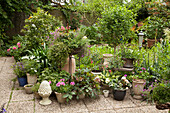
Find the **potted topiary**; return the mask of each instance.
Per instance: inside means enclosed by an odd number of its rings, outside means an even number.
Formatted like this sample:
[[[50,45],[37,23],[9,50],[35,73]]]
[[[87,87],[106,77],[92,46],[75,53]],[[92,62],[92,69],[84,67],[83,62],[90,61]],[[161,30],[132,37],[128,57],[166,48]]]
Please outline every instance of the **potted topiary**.
[[[130,29],[133,25],[135,21],[134,16],[135,18],[135,14],[130,10],[129,10],[124,6],[119,5],[115,5],[112,7],[105,8],[101,14],[101,18],[98,18],[99,22],[98,26],[100,31],[103,36],[103,39],[101,39],[111,46],[114,47],[114,55],[116,52],[116,46],[124,41],[128,40],[131,36],[132,35],[132,31]]]
[[[40,65],[37,61],[36,63],[36,60],[32,59],[33,60],[29,59],[31,60],[25,60],[24,62],[24,66],[26,70],[27,80],[28,84],[35,84],[37,81],[37,77],[40,73]]]
[[[130,83],[126,78],[127,75],[122,76],[124,77],[118,76],[116,76],[111,79],[111,82],[109,82],[109,86],[113,88],[113,95],[115,100],[122,101],[124,98],[126,94],[126,90],[130,87],[131,87],[131,84]]]
[[[19,86],[23,86],[22,87],[27,84],[27,80],[26,73],[24,66],[22,62],[16,62],[13,66],[14,72],[17,76],[18,82],[19,82]]]

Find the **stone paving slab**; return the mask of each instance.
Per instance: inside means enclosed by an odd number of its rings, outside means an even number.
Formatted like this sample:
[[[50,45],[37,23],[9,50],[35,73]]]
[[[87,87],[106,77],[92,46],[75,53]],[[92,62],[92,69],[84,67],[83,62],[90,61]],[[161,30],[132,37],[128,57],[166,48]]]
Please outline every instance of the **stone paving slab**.
[[[107,101],[107,97],[106,99],[103,95],[99,95],[99,98],[95,99],[91,98],[85,99],[84,102],[87,107],[88,110],[90,111],[94,111],[108,109],[113,109],[113,106],[111,106],[108,100]]]
[[[33,100],[34,99],[34,95],[32,94],[27,94],[26,95],[25,90],[13,90],[12,98],[11,101],[20,101]]]
[[[150,112],[145,112],[141,110],[143,109],[137,108],[125,108],[123,109],[116,109],[116,113],[152,113]]]
[[[79,113],[80,112],[81,113],[88,112],[88,110],[82,100],[77,101],[79,100],[74,100],[70,101],[70,102],[65,104],[61,104],[61,109],[63,113]]]
[[[54,97],[50,97],[50,100],[52,100],[52,104],[48,105],[49,106],[44,106],[39,104],[40,100],[41,99],[35,99],[35,113],[62,113],[60,106],[60,105],[56,100]]]
[[[34,113],[34,101],[23,101],[19,102],[10,102],[7,110],[7,113]]]
[[[93,112],[90,111],[89,113],[116,113],[116,111],[114,110],[102,110],[98,111],[91,111]]]
[[[168,113],[168,109],[164,110],[159,110],[154,106],[143,106],[145,107],[141,107],[139,108],[143,110],[141,111],[144,111],[146,113]]]

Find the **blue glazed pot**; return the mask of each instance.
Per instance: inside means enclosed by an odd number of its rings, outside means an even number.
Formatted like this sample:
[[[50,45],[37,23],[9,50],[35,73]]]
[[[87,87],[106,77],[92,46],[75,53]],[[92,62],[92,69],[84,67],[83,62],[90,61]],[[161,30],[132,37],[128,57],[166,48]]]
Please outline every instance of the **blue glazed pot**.
[[[23,86],[27,84],[27,77],[19,77],[21,78],[17,77],[18,78],[19,86],[23,87]]]

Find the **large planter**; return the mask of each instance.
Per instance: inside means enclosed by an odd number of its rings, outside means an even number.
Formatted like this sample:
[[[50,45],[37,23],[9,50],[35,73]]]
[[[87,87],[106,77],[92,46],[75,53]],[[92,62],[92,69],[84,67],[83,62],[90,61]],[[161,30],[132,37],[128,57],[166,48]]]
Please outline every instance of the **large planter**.
[[[133,98],[138,99],[142,99],[142,96],[141,95],[143,91],[146,81],[147,80],[141,79],[133,79],[133,82],[132,83],[134,95]]]
[[[17,77],[19,84],[19,86],[24,87],[24,85],[28,84],[27,83],[27,77],[26,76],[24,77],[19,77],[21,78]]]
[[[155,43],[155,39],[147,39],[148,47],[152,47]]]
[[[125,61],[125,65],[124,63],[123,67],[128,68],[133,68],[133,63],[134,59],[132,58],[121,58]]]
[[[160,110],[170,109],[170,102],[164,104],[160,104],[156,103],[156,108]]]
[[[108,67],[109,63],[109,62],[113,56],[112,54],[103,54],[104,61],[103,65],[106,66],[107,65]]]
[[[25,74],[27,75],[27,80],[28,84],[35,84],[37,81],[37,76],[35,75],[30,75],[29,73]]]
[[[76,62],[74,56],[72,56],[71,61],[71,68],[69,65],[70,61],[69,63],[69,57],[68,57],[64,66],[62,69],[63,70],[64,70],[69,73],[70,71],[69,69],[71,69],[71,71],[70,75],[71,74],[75,73],[76,66]]]
[[[115,100],[121,101],[125,99],[124,98],[126,94],[126,90],[113,90],[113,95]]]
[[[66,98],[63,98],[64,94],[62,93],[55,92],[57,100],[58,100],[58,102],[62,104],[66,102]]]
[[[24,84],[25,92],[28,94],[32,94],[33,93],[31,88],[34,86],[31,84],[26,84],[25,86]]]

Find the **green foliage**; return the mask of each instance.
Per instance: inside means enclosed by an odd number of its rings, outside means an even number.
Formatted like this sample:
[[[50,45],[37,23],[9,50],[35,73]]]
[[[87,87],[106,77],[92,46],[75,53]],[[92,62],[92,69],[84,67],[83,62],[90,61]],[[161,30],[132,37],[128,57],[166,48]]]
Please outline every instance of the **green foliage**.
[[[56,42],[58,41],[54,42],[54,44],[49,47],[47,54],[47,56],[51,63],[51,66],[55,68],[56,69],[61,70],[61,69],[64,65],[66,61],[66,59],[67,59],[69,55],[68,52],[69,54],[69,50],[68,46],[67,46],[62,42]]]
[[[170,87],[170,82],[167,83],[163,82],[161,83],[156,87],[153,89],[153,100],[157,102],[159,104],[163,104],[169,102],[170,102],[170,89],[169,91]]]
[[[154,16],[150,16],[152,17],[148,17],[145,21],[143,28],[145,31],[146,38],[151,39],[153,39],[158,38],[156,39],[164,38],[164,36],[163,29],[168,28],[169,24],[168,22],[170,22],[165,18],[161,18]]]
[[[36,13],[33,13],[33,16],[31,16],[27,19],[25,20],[26,24],[24,27],[25,29],[22,30],[23,33],[25,33],[25,37],[26,43],[28,49],[34,48],[35,49],[46,41],[47,37],[48,36],[49,36],[51,31],[55,30],[56,27],[61,25],[61,22],[57,19],[55,19],[55,17],[49,14],[47,13],[49,12],[44,12],[42,9],[38,8]]]
[[[39,82],[35,84],[34,85],[31,89],[33,92],[38,92],[38,91],[40,84]]]
[[[128,10],[125,6],[115,5],[114,7],[106,8],[101,14],[101,18],[97,19],[99,20],[99,29],[103,36],[103,42],[104,40],[106,44],[107,43],[112,46],[116,46],[122,42],[121,40],[125,40],[129,39],[132,33],[132,31],[130,29],[134,23],[135,22],[134,17],[135,17],[134,13],[130,10]]]
[[[30,60],[25,60],[23,61],[25,70],[26,70],[26,73],[29,73],[31,75],[40,75],[40,63],[33,59],[28,59]]]

